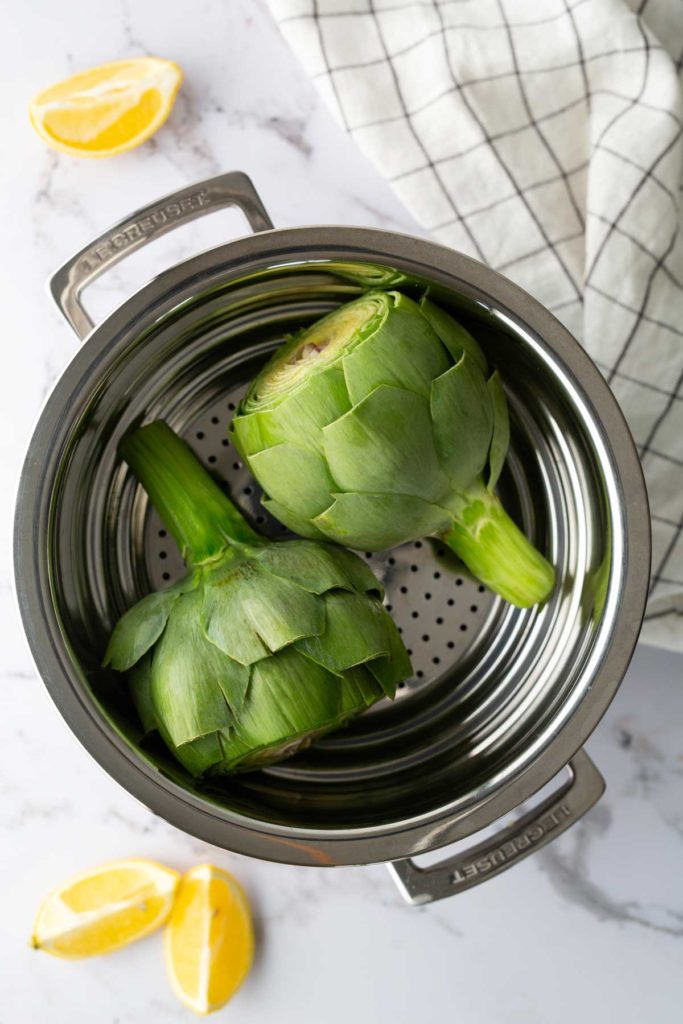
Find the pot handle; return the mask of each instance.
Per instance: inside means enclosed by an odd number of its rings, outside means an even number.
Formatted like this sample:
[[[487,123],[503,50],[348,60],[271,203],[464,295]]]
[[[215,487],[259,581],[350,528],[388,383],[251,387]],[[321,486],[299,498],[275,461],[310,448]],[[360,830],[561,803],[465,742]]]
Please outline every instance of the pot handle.
[[[107,269],[129,254],[178,226],[225,207],[236,206],[243,212],[254,232],[271,229],[273,225],[249,177],[241,172],[229,172],[208,179],[165,196],[143,207],[117,223],[76,254],[54,273],[48,283],[49,290],[60,310],[81,340],[91,331],[94,325],[80,301],[82,291]]]
[[[601,775],[585,751],[579,750],[568,764],[569,778],[566,783],[535,808],[489,838],[469,849],[431,867],[419,868],[411,858],[389,864],[389,869],[405,899],[413,905],[426,904],[466,890],[500,873],[546,844],[569,828],[593,806],[604,792],[605,784]]]

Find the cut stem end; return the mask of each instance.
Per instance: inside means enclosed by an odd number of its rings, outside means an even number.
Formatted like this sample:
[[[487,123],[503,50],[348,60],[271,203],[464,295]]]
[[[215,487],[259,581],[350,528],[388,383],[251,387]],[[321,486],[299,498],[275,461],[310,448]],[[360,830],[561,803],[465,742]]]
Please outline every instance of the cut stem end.
[[[442,539],[456,554],[479,580],[514,606],[525,608],[546,601],[555,585],[555,570],[527,538],[505,511],[497,497],[489,492],[483,493],[465,507],[451,529],[442,535]]]

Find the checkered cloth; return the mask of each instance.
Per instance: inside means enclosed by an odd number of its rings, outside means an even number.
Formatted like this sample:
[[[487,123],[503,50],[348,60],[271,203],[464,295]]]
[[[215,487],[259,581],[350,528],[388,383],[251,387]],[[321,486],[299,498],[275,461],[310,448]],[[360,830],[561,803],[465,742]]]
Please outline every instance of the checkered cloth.
[[[283,32],[343,124],[415,216],[436,239],[489,264],[532,293],[580,339],[609,382],[627,416],[642,459],[651,501],[653,533],[653,578],[643,640],[683,650],[683,249],[679,228],[682,143],[679,74],[683,60],[683,4],[677,0],[543,0],[267,0]]]

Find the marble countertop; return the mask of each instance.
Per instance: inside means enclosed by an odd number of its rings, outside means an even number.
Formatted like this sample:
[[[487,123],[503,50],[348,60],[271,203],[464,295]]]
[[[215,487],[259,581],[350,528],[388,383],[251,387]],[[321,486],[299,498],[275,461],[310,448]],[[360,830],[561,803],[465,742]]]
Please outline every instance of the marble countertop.
[[[129,1024],[192,1020],[167,989],[158,935],[104,960],[68,964],[34,953],[26,946],[35,909],[43,894],[69,873],[117,856],[146,855],[181,868],[210,859],[239,875],[253,901],[260,937],[256,968],[242,991],[217,1020],[382,1024],[435,1023],[451,1018],[473,1024],[568,1024],[577,1020],[675,1024],[683,998],[683,729],[683,658],[641,646],[618,696],[587,746],[607,781],[607,794],[577,827],[497,879],[454,898],[418,910],[404,904],[384,866],[326,871],[269,865],[225,853],[184,835],[139,805],[99,770],[59,718],[33,668],[13,603],[9,545],[4,545],[0,565],[2,707],[0,851],[3,885],[0,925],[0,1021]],[[35,417],[52,384],[78,344],[43,291],[50,272],[106,225],[161,194],[224,170],[242,169],[251,176],[277,226],[313,223],[366,224],[417,233],[409,216],[331,118],[270,20],[262,0],[200,0],[184,3],[68,0],[57,9],[46,0],[16,6],[2,40],[3,159],[0,163],[3,244],[0,277],[4,332],[0,411],[3,523],[9,532],[16,478]],[[142,149],[108,162],[71,160],[48,151],[30,131],[25,103],[36,90],[79,68],[142,52],[176,59],[187,77],[170,122]],[[224,214],[168,237],[113,272],[94,289],[90,308],[99,317],[151,271],[243,230],[237,215]]]

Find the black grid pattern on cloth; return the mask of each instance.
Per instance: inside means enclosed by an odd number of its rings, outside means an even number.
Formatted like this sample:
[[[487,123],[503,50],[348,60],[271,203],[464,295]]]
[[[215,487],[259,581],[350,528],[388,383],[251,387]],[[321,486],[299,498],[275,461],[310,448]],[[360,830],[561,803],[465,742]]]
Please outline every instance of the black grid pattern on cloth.
[[[267,0],[282,30],[346,127],[421,224],[440,238],[500,270],[531,292],[573,329],[613,388],[631,424],[643,464],[651,503],[654,547],[651,594],[660,639],[663,619],[671,618],[670,644],[683,648],[683,630],[673,608],[663,612],[660,603],[676,587],[683,601],[683,258],[680,228],[683,113],[679,99],[683,38],[657,38],[656,26],[669,24],[665,0],[624,0],[621,14],[610,0],[467,0]]]

